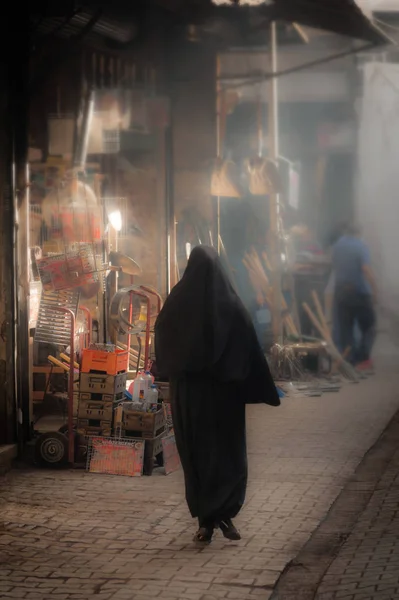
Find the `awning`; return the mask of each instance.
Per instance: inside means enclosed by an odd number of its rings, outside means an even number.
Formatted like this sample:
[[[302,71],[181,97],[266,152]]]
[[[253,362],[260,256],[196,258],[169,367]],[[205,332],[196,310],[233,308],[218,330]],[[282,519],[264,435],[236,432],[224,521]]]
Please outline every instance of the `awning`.
[[[377,44],[387,44],[390,40],[366,17],[354,0],[274,0],[269,9],[275,20],[286,20],[317,28]]]
[[[384,44],[390,41],[365,15],[354,0],[266,0],[262,3],[257,0],[201,0],[163,0],[152,0],[154,4],[178,13],[184,11],[187,15],[190,6],[198,13],[200,4],[203,8],[211,4],[220,7],[230,6],[234,9],[251,6],[256,10],[261,11],[272,20],[278,20],[305,25],[377,44]]]
[[[172,21],[194,25],[203,23],[216,17],[227,21],[240,21],[240,11],[245,11],[246,15],[242,22],[247,21],[249,9],[255,15],[263,17],[267,30],[267,22],[274,20],[295,23],[321,29],[376,44],[386,44],[391,40],[365,16],[354,0],[267,0],[250,8],[248,4],[249,0],[146,0],[142,2],[127,2],[127,0],[115,0],[111,3],[101,0],[86,0],[78,6],[70,0],[64,0],[60,5],[47,2],[45,14],[43,10],[43,1],[33,0],[30,9],[35,25],[35,31],[41,35],[70,38],[89,28],[90,34],[98,37],[118,41],[121,45],[130,43],[141,29],[150,27],[153,16],[159,25],[163,19],[170,24]]]

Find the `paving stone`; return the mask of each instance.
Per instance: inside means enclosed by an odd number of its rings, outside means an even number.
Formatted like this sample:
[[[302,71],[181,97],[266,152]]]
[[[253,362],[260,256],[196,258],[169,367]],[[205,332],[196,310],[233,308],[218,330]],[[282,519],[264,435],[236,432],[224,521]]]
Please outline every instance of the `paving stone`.
[[[385,474],[362,515],[359,519],[354,530],[347,540],[325,576],[316,596],[316,600],[322,600],[325,592],[333,593],[333,599],[344,598],[350,582],[356,582],[356,589],[353,593],[353,600],[399,600],[399,512],[395,513],[394,517],[390,517],[389,526],[384,516],[385,507],[397,502],[396,478],[399,471],[399,440],[398,450],[392,459],[388,470],[389,476]],[[354,557],[349,562],[340,560],[341,555]],[[364,547],[367,548],[367,555],[361,558]],[[368,565],[364,568],[359,568],[366,560]],[[357,543],[360,536],[363,540],[361,546]]]
[[[244,537],[241,543],[227,543],[219,531],[210,547],[198,549],[191,543],[196,524],[190,519],[185,503],[182,473],[178,472],[168,476],[156,471],[151,478],[129,478],[95,475],[78,470],[50,471],[23,469],[14,470],[0,481],[0,599],[56,600],[147,600],[152,597],[167,600],[267,600],[272,594],[271,588],[289,561],[293,560],[320,522],[366,452],[376,439],[399,406],[398,393],[399,373],[371,379],[356,386],[348,384],[337,394],[313,398],[297,396],[287,397],[279,409],[260,406],[248,406],[248,455],[250,471],[246,505],[236,521]],[[398,589],[396,574],[399,570],[399,529],[396,524],[398,519],[399,490],[392,484],[391,496],[380,489],[372,507],[354,532],[354,541],[331,567],[331,579],[325,581],[331,588],[337,580],[343,589],[336,591],[360,600],[351,588],[360,577],[367,589],[380,585]],[[397,472],[393,467],[390,478],[384,477],[384,486],[396,480]],[[321,590],[318,600],[333,600],[329,591]],[[386,543],[380,543],[382,530],[388,535]],[[360,481],[356,489],[361,493],[364,487]],[[387,596],[388,587],[379,591]]]

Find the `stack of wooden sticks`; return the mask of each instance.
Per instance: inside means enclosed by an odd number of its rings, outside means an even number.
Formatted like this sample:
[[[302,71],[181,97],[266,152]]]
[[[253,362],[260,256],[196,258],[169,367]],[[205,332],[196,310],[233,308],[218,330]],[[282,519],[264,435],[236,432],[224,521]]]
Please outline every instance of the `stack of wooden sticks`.
[[[255,292],[258,306],[264,306],[265,304],[272,306],[274,301],[273,294],[273,290],[264,266],[265,265],[268,272],[272,271],[266,251],[262,253],[263,264],[256,250],[252,249],[251,252],[247,253],[243,259],[243,263],[247,270],[249,278]],[[300,334],[292,316],[288,309],[285,299],[282,296],[282,314],[285,330],[287,335],[291,335],[300,338]]]
[[[326,348],[333,361],[335,369],[340,371],[346,378],[352,381],[358,381],[358,376],[355,370],[345,359],[347,353],[341,354],[334,344],[317,292],[313,291],[312,298],[315,306],[316,314],[307,303],[303,303],[303,307],[321,338],[326,344]],[[257,304],[261,306],[267,305],[272,306],[274,301],[273,292],[267,273],[272,271],[266,252],[263,252],[261,256],[253,249],[244,256],[243,263],[247,270],[249,278],[255,292]],[[286,335],[301,340],[301,334],[297,325],[283,297],[281,308],[285,331]]]
[[[335,368],[341,372],[346,378],[352,381],[358,381],[359,377],[355,369],[345,360],[348,350],[342,355],[336,347],[333,341],[331,333],[317,293],[313,290],[312,297],[316,311],[316,315],[305,301],[303,307],[312,323],[320,335],[327,345],[327,349],[333,361]]]

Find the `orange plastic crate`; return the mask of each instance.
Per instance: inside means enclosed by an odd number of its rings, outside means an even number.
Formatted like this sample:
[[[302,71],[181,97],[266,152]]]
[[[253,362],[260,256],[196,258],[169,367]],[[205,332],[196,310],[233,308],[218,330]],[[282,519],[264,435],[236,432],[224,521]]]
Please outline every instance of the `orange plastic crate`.
[[[114,353],[98,350],[88,349],[84,349],[82,355],[81,372],[86,373],[96,372],[99,373],[105,373],[109,375],[116,375],[127,370],[128,360],[128,351],[117,349]]]

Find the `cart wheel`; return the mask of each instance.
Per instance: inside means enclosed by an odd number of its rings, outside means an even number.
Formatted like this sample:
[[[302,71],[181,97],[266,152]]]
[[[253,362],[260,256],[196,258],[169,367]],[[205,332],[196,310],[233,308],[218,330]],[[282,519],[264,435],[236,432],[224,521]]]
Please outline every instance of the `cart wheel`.
[[[164,459],[163,452],[160,452],[160,453],[156,455],[156,460],[157,464],[159,467],[163,467],[164,465]]]
[[[73,433],[74,437],[74,449],[75,463],[81,464],[86,462],[88,449],[88,443],[85,437],[77,432],[74,425]],[[63,434],[68,438],[68,424],[64,424],[58,431]]]
[[[35,458],[37,463],[43,466],[54,468],[58,468],[66,465],[68,461],[68,442],[67,438],[64,434],[57,432],[48,432],[39,436],[35,445]]]

